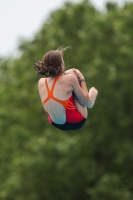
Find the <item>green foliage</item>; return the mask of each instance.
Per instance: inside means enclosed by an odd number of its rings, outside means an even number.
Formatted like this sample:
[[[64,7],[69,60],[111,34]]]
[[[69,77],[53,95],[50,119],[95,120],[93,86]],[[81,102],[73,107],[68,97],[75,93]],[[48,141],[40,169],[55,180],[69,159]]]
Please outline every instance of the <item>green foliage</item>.
[[[21,54],[18,58],[0,58],[0,94],[1,98],[0,117],[0,148],[1,152],[0,157],[0,200],[7,200],[75,200],[132,200],[133,192],[133,170],[132,166],[133,150],[132,146],[133,142],[133,130],[132,126],[133,106],[133,97],[132,93],[133,89],[132,78],[133,70],[132,66],[133,60],[132,42],[133,38],[133,4],[126,4],[121,8],[115,4],[107,3],[107,9],[106,13],[102,13],[97,10],[87,1],[83,1],[77,4],[67,3],[62,8],[50,14],[51,15],[31,41],[22,40],[19,47]],[[35,58],[42,59],[43,55],[49,50],[58,48],[61,45],[73,47],[66,52],[64,58],[66,64],[66,68],[79,68],[85,76],[87,82],[88,88],[95,86],[99,91],[99,96],[93,109],[88,110],[89,113],[87,122],[81,130],[73,132],[63,132],[51,127],[42,108],[38,93],[37,84],[39,78],[32,66]]]

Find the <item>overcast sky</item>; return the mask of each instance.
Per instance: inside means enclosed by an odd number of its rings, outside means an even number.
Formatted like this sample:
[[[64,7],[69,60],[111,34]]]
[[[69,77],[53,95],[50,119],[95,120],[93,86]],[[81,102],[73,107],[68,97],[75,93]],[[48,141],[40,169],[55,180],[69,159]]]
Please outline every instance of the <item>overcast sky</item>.
[[[0,5],[0,56],[4,56],[10,54],[14,55],[13,54],[17,48],[19,38],[24,38],[31,39],[34,35],[40,29],[42,25],[50,14],[53,11],[63,6],[66,1],[67,3],[67,0],[5,0],[1,0]],[[106,2],[109,1],[109,0],[91,0],[91,3],[97,8],[101,10],[103,10]],[[124,0],[110,0],[112,2],[116,2],[121,5],[125,2],[129,2],[130,1]],[[70,0],[68,1],[75,2],[80,2],[82,0]]]

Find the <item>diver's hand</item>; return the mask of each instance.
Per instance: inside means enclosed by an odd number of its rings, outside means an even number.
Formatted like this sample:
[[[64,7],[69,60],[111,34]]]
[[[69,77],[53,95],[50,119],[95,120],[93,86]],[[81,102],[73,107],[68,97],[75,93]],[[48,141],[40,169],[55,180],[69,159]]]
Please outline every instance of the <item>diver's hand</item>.
[[[76,75],[78,79],[84,79],[84,77],[82,73],[77,69],[73,68],[73,70]]]

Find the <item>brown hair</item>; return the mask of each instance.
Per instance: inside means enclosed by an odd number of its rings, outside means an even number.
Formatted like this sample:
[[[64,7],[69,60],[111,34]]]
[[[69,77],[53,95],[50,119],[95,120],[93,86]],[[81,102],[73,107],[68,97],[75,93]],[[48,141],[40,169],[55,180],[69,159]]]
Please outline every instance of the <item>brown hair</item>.
[[[39,75],[44,75],[46,77],[55,77],[60,74],[64,72],[61,66],[61,65],[63,62],[63,54],[65,50],[69,48],[70,47],[66,47],[64,48],[61,47],[56,50],[52,50],[46,53],[43,57],[42,62],[37,59],[36,59],[34,63],[34,67]]]

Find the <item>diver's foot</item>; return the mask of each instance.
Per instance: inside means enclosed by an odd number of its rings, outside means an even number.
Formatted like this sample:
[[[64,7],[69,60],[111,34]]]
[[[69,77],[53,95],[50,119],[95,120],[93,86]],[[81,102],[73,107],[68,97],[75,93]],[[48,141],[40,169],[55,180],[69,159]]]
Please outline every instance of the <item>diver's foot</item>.
[[[89,91],[89,95],[90,101],[87,107],[90,108],[92,108],[94,105],[96,98],[98,94],[98,90],[96,90],[93,86]]]

